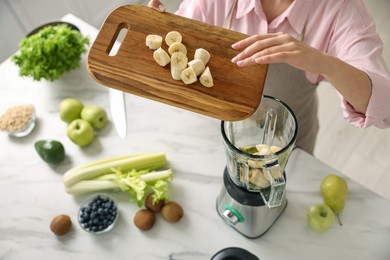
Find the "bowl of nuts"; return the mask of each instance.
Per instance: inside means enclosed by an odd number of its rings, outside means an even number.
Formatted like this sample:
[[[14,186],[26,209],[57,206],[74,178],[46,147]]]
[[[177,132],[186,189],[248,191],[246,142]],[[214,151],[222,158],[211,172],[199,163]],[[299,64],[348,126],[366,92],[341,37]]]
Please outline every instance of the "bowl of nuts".
[[[86,231],[93,234],[100,234],[105,233],[109,231],[113,228],[117,221],[118,217],[118,209],[117,204],[111,196],[105,194],[99,193],[101,194],[96,194],[88,198],[81,206],[78,215],[78,220],[81,227]]]
[[[10,136],[21,137],[27,136],[34,129],[36,122],[36,118],[35,109],[33,105],[29,104],[17,104],[15,105],[9,105],[3,108],[0,114],[0,130],[8,133]]]

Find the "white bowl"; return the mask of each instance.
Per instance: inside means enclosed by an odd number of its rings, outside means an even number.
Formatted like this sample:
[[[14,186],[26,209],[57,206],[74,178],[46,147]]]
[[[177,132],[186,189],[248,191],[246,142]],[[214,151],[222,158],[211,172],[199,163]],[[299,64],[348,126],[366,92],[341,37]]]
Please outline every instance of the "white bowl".
[[[34,128],[36,124],[36,118],[35,109],[33,105],[29,104],[11,104],[13,105],[8,105],[4,107],[1,111],[0,116],[0,130],[7,132],[10,136],[21,137],[26,136],[31,133]]]
[[[81,227],[86,231],[93,234],[100,234],[105,233],[109,231],[113,228],[117,221],[119,213],[118,209],[117,204],[112,197],[106,194],[99,193],[92,196],[87,199],[81,206],[79,210],[78,217],[78,221]]]

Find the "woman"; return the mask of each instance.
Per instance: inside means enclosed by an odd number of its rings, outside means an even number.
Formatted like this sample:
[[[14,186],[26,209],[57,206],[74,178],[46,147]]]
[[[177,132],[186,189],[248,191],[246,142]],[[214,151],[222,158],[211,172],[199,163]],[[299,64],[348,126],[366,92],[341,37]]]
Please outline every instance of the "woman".
[[[299,129],[297,145],[312,154],[318,129],[316,86],[323,80],[330,82],[339,94],[344,116],[351,124],[361,128],[372,126],[384,128],[390,127],[390,74],[382,56],[382,43],[375,29],[375,24],[366,9],[363,0],[209,0],[183,0],[176,14],[188,17],[218,26],[222,26],[251,36],[231,46],[240,52],[231,61],[242,67],[258,64],[270,64],[265,85],[264,94],[278,97],[292,108],[298,119]],[[151,0],[148,5],[164,12],[164,5],[159,0]]]

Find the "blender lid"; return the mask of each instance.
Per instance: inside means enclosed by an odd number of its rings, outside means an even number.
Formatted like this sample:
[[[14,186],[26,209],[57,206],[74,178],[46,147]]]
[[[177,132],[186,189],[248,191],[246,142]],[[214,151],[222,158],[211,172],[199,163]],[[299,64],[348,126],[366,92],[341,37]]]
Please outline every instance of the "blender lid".
[[[260,260],[260,259],[248,251],[244,249],[236,247],[230,247],[221,250],[214,255],[211,259],[212,260]]]

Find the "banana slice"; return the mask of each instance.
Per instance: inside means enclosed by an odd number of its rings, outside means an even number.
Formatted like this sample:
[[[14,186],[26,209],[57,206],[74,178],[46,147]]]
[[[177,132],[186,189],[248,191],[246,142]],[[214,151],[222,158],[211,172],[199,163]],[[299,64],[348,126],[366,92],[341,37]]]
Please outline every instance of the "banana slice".
[[[188,63],[188,59],[186,55],[184,53],[180,52],[174,52],[171,57],[171,72],[172,78],[176,80],[180,80],[181,78],[181,72],[186,68]]]
[[[170,46],[175,42],[182,42],[182,36],[179,32],[175,31],[172,31],[168,33],[167,34],[165,37],[165,41],[168,46]]]
[[[262,155],[260,156],[269,155],[272,153],[270,149],[270,146],[267,145],[261,148],[258,147],[258,145],[255,147],[257,148],[259,152],[257,153],[255,154],[257,155]]]
[[[270,186],[270,184],[269,180],[266,179],[261,171],[262,170],[256,169],[252,170],[251,169],[250,180],[249,178],[250,183],[251,183],[259,187],[260,188],[266,188]]]
[[[254,160],[248,159],[248,161],[247,162],[249,167],[254,169],[258,169],[263,167],[265,163],[264,161]],[[256,153],[253,154],[256,155]]]
[[[153,57],[158,64],[163,67],[170,63],[171,60],[170,57],[167,52],[160,47],[156,50],[154,51],[153,56]]]
[[[188,61],[188,66],[193,68],[195,72],[196,76],[197,76],[201,75],[204,70],[205,70],[205,66],[203,61],[200,59],[195,59],[193,60],[189,62]]]
[[[206,67],[199,78],[200,83],[204,86],[207,87],[213,87],[213,80],[209,67]]]
[[[158,35],[147,35],[146,40],[146,46],[150,48],[151,49],[155,50],[161,47],[162,45],[163,37]]]
[[[197,81],[197,77],[195,72],[193,68],[194,67],[188,67],[182,71],[180,75],[181,79],[182,80],[184,84],[191,84]]]
[[[187,47],[186,49],[185,45],[180,42],[175,42],[171,44],[168,49],[169,54],[171,55],[175,52],[182,52],[187,55]]]
[[[210,58],[210,55],[208,51],[202,48],[199,48],[195,50],[194,59],[201,59],[204,63],[205,67],[206,66]]]
[[[271,145],[270,150],[273,154],[275,154],[283,148],[276,146],[272,146]]]

